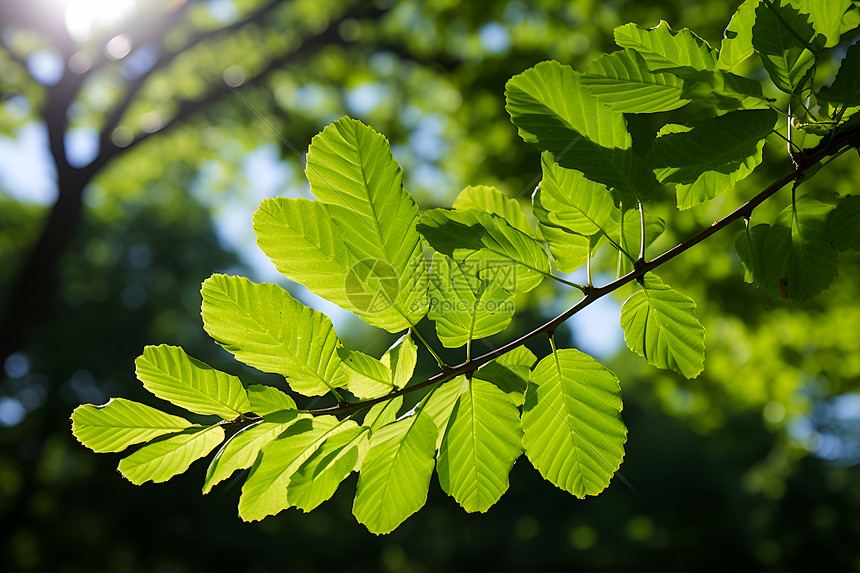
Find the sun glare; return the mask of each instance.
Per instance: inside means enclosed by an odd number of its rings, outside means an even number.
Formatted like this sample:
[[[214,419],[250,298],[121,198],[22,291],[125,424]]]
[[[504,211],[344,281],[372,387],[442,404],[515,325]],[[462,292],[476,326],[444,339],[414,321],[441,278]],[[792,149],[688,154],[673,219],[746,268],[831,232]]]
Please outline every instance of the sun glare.
[[[85,41],[100,29],[110,29],[131,16],[134,11],[136,4],[135,0],[63,0],[66,27],[72,37],[78,41]]]

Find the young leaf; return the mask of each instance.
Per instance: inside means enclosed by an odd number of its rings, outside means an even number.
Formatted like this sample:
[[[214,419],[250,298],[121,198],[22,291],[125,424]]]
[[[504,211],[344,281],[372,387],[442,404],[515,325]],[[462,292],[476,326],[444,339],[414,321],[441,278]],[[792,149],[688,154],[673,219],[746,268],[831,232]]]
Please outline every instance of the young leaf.
[[[583,172],[587,178],[613,188],[617,200],[635,204],[635,199],[645,194],[653,184],[653,178],[632,148],[632,139],[626,128],[626,121],[621,113],[605,105],[591,95],[581,82],[579,73],[555,61],[546,61],[510,79],[505,87],[506,108],[521,137],[539,149],[552,152],[560,165]]]
[[[288,395],[273,387],[257,384],[248,387],[247,391],[252,412],[263,417],[277,412],[295,410],[297,407],[295,401]]]
[[[98,453],[119,452],[131,445],[148,441],[159,436],[179,432],[191,426],[190,422],[182,418],[170,415],[146,405],[121,398],[111,398],[106,404],[99,406],[89,404],[78,406],[71,415],[73,435],[85,446]]]
[[[499,500],[508,487],[508,475],[515,461],[523,451],[522,440],[522,430],[518,408],[504,392],[489,382],[474,377],[467,381],[467,388],[460,396],[451,416],[441,447],[437,464],[437,471],[442,489],[448,493],[468,512],[485,512]]]
[[[696,304],[692,299],[673,290],[652,273],[646,275],[643,288],[630,296],[623,306],[620,320],[628,347],[658,368],[672,369],[689,379],[695,378],[704,369],[704,329],[695,315]]]
[[[756,7],[756,21],[752,31],[752,43],[762,60],[764,66],[777,88],[789,94],[793,93],[809,70],[814,65],[816,55],[823,48],[826,38],[817,34],[809,21],[809,16],[778,0],[764,0]]]
[[[751,173],[761,162],[765,137],[770,134],[777,119],[776,112],[769,109],[736,111],[696,124],[690,128],[672,125],[663,127],[646,159],[660,182],[676,184],[677,205],[679,209],[686,209],[710,200],[734,187],[737,182]]]
[[[551,270],[547,254],[542,245],[535,239],[510,226],[505,220],[485,212],[472,209],[461,211],[435,209],[423,214],[418,224],[418,229],[435,250],[459,261],[467,260],[479,277],[496,283],[509,292],[518,291],[526,292],[536,287]]]
[[[497,283],[482,279],[472,272],[471,265],[459,263],[437,252],[433,258],[430,276],[430,304],[429,318],[435,322],[437,335],[444,346],[450,348],[457,348],[469,343],[473,340],[490,336],[504,330],[509,324],[514,312],[513,295],[500,287]]]
[[[161,483],[187,470],[194,461],[207,455],[224,440],[224,430],[219,426],[215,425],[207,427],[193,426],[178,434],[158,439],[145,445],[120,461],[118,468],[122,475],[135,485],[140,485],[150,480],[156,483]]]
[[[383,534],[392,531],[406,519],[424,505],[433,468],[436,440],[438,431],[431,418],[419,410],[417,413],[381,427],[373,432],[370,447],[361,466],[353,508],[353,514],[372,534]]]
[[[330,319],[325,315],[298,302],[281,287],[273,284],[256,284],[244,278],[216,274],[204,281],[202,288],[203,301],[201,313],[206,332],[239,360],[266,372],[278,373],[288,378],[288,382],[294,391],[307,396],[318,396],[345,384],[346,378],[336,351],[340,344]]]
[[[755,10],[761,0],[744,0],[735,12],[724,33],[719,52],[719,68],[733,73],[739,65],[755,53],[752,41],[752,29],[755,22]]]
[[[348,374],[347,388],[357,397],[361,399],[369,399],[382,396],[403,387],[411,379],[417,360],[417,348],[408,332],[395,342],[379,360],[363,353],[343,348],[338,348],[338,353]]]
[[[426,271],[419,233],[414,229],[419,215],[415,202],[403,187],[400,167],[393,156],[387,138],[360,122],[345,117],[331,124],[313,139],[308,152],[306,173],[313,193],[323,202],[345,246],[357,260],[373,261],[374,269],[386,268],[392,272],[398,284],[389,302],[390,306],[380,310],[378,318],[370,323],[395,333],[416,324],[427,312],[428,304],[423,297],[426,292]],[[366,278],[359,273],[358,279]]]
[[[359,468],[367,450],[370,431],[363,427],[351,427],[328,438],[298,469],[290,478],[288,490],[288,499],[291,504],[306,512],[314,509],[333,495],[342,481],[353,471]]]
[[[517,200],[506,196],[495,188],[490,186],[468,186],[462,190],[453,203],[452,208],[458,210],[474,209],[487,212],[502,218],[508,222],[511,226],[527,235],[535,237],[534,231],[523,213]]]
[[[829,220],[828,235],[835,248],[842,252],[849,249],[860,251],[860,196],[850,196],[841,200],[833,211]]]
[[[516,406],[522,406],[529,386],[531,368],[537,360],[534,354],[525,346],[521,346],[485,364],[473,374],[473,378],[478,378],[492,383],[506,394]]]
[[[619,382],[612,373],[592,358],[574,349],[561,349],[541,360],[531,374],[531,381],[535,386],[526,396],[522,419],[524,433],[523,442],[526,455],[543,477],[558,487],[580,498],[597,494],[604,490],[623,459],[627,431],[620,414],[622,407]]]
[[[216,485],[233,474],[236,470],[248,468],[252,466],[262,448],[277,438],[294,423],[301,419],[310,418],[308,414],[302,414],[295,410],[285,410],[275,414],[268,414],[265,420],[250,425],[234,434],[214,456],[207,470],[202,493],[206,494]]]
[[[643,56],[633,49],[627,48],[622,50],[604,55],[590,64],[581,78],[581,82],[595,98],[604,104],[612,107],[614,111],[626,113],[652,113],[675,110],[685,105],[691,101],[682,98],[682,80],[672,74],[664,73],[655,73],[649,70],[648,65]]]
[[[805,303],[827,288],[838,274],[838,256],[830,242],[828,231],[828,217],[833,207],[806,196],[797,198],[796,203],[785,208],[777,218],[764,241],[764,278],[769,294],[774,298],[787,298]]]
[[[246,392],[239,378],[214,369],[206,364],[187,355],[182,348],[165,345],[145,347],[143,354],[135,360],[136,375],[146,389],[158,397],[192,412],[205,415],[210,414],[217,415],[227,420],[236,418],[249,411],[250,406]]]
[[[753,227],[746,229],[737,236],[734,245],[737,252],[741,260],[744,270],[744,281],[748,283],[755,284],[764,283],[763,268],[763,258],[766,256],[763,250],[765,238],[770,230],[770,226],[765,224],[760,224]]]
[[[615,41],[620,47],[633,49],[643,58],[652,72],[658,72],[667,68],[686,67],[702,71],[712,71],[716,69],[718,54],[701,38],[686,28],[674,32],[666,21],[661,20],[656,27],[645,29],[632,23],[621,26],[614,30]]]
[[[303,419],[292,424],[276,439],[265,445],[260,451],[243,486],[239,502],[239,513],[241,518],[246,521],[260,520],[269,515],[274,515],[293,505],[289,497],[289,486],[292,476],[299,468],[330,436],[357,426],[352,420],[339,421],[333,416],[317,416]]]
[[[382,427],[395,421],[398,413],[403,403],[403,397],[402,395],[373,405],[367,413],[361,425],[367,427],[374,431]]]
[[[580,172],[562,167],[554,161],[552,154],[544,152],[541,157],[543,174],[539,195],[541,211],[535,210],[536,215],[541,223],[562,228],[586,236],[590,236],[605,231],[614,207],[609,190],[603,185],[585,178]]]

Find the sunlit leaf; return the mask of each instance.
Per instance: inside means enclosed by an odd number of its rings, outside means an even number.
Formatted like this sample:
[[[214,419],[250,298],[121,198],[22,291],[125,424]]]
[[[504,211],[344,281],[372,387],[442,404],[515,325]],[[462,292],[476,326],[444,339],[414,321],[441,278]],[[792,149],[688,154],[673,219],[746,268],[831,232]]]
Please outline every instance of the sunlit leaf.
[[[552,152],[560,166],[582,171],[588,178],[612,188],[617,200],[632,203],[653,185],[653,178],[632,148],[632,142],[623,114],[607,106],[591,95],[581,83],[581,74],[555,61],[541,63],[510,79],[505,90],[506,108],[523,139],[539,149]]]
[[[397,396],[397,397],[374,404],[367,413],[361,425],[369,428],[373,431],[396,420],[399,411],[403,403],[403,396]]]
[[[217,484],[230,476],[237,470],[251,467],[255,461],[261,449],[277,438],[296,421],[311,417],[307,414],[302,414],[295,410],[284,410],[262,421],[249,425],[233,435],[216,454],[208,467],[202,493],[207,494]]]
[[[541,155],[543,174],[540,190],[540,204],[543,208],[542,213],[536,209],[535,213],[541,223],[559,227],[585,236],[589,236],[605,231],[614,207],[609,191],[604,185],[591,181],[577,171],[564,168],[554,161],[552,155],[546,152]]]
[[[333,416],[316,416],[299,420],[291,425],[276,439],[265,445],[260,451],[243,486],[239,502],[239,516],[246,521],[260,520],[269,515],[274,515],[292,505],[288,495],[288,487],[292,476],[307,459],[329,438],[340,432],[357,427],[351,420],[339,421]]]
[[[99,406],[88,404],[77,407],[72,414],[72,433],[82,444],[96,452],[119,452],[131,445],[148,441],[159,436],[179,432],[191,426],[190,422],[182,418],[170,415],[146,405],[121,398],[112,398],[106,404]]]
[[[146,389],[158,397],[195,413],[217,415],[225,419],[234,419],[249,411],[250,406],[246,392],[239,378],[214,369],[204,363],[189,356],[180,347],[162,345],[146,347],[142,355],[135,360],[136,375]]]
[[[376,316],[366,312],[364,319],[394,333],[416,324],[427,312],[426,289],[426,269],[422,253],[420,234],[414,229],[418,218],[418,209],[413,199],[402,186],[402,172],[391,152],[388,140],[370,127],[349,118],[342,118],[327,127],[313,139],[308,152],[306,172],[313,194],[326,204],[326,209],[345,246],[357,260],[371,261],[368,272],[375,273],[383,280],[387,274],[396,281],[396,288],[389,294],[388,306],[380,305]],[[354,306],[361,307],[361,295],[368,297],[368,311],[379,292],[360,292],[366,277],[359,270],[357,279],[352,296]]]
[[[287,377],[291,388],[298,393],[310,396],[322,395],[334,388],[344,386],[346,379],[336,351],[339,341],[329,318],[323,314],[300,303],[278,285],[253,283],[245,278],[216,274],[204,281],[202,289],[203,301],[201,313],[206,332],[239,360],[266,372],[278,373]]]
[[[442,442],[437,465],[437,471],[442,489],[448,493],[468,512],[485,512],[499,500],[508,487],[508,475],[514,462],[523,451],[520,418],[518,408],[503,391],[487,381],[473,377],[468,381],[465,391],[460,394]]]
[[[678,77],[667,73],[655,73],[649,70],[648,65],[643,56],[633,49],[627,48],[620,51],[605,54],[590,64],[581,78],[581,82],[595,98],[604,104],[612,107],[614,111],[626,113],[653,113],[677,109],[690,102],[681,96],[683,83]]]
[[[474,372],[473,377],[489,381],[506,393],[516,406],[523,406],[529,384],[531,368],[537,360],[534,354],[524,346],[520,346],[492,360]]]
[[[194,461],[207,455],[224,440],[224,430],[219,426],[204,427],[193,426],[178,434],[158,439],[145,445],[120,461],[118,468],[124,477],[137,486],[151,480],[156,483],[161,483],[187,470]]]
[[[633,49],[642,56],[651,71],[658,71],[662,69],[680,67],[689,67],[695,70],[715,71],[718,54],[701,38],[686,28],[674,32],[667,22],[661,20],[657,26],[647,29],[632,23],[621,26],[614,30],[615,41],[620,47]]]
[[[273,387],[257,384],[248,387],[247,391],[251,407],[251,411],[256,414],[264,417],[267,415],[282,411],[296,410],[295,401],[288,395]]]
[[[704,329],[695,315],[696,304],[691,298],[673,290],[655,275],[649,273],[645,278],[643,288],[629,297],[622,307],[621,322],[627,345],[631,350],[644,357],[651,364],[659,368],[675,370],[687,378],[696,378],[704,369]]]
[[[537,240],[509,225],[505,220],[487,213],[473,209],[459,211],[453,210],[435,209],[423,214],[418,225],[418,229],[435,250],[470,266],[472,270],[464,271],[495,283],[507,291],[528,291],[536,287],[551,270],[547,253]]]
[[[755,51],[752,42],[752,28],[755,22],[755,10],[761,0],[744,0],[735,12],[729,24],[725,30],[723,39],[720,46],[719,55],[719,67],[731,72],[736,70],[739,65],[753,55]]]
[[[499,286],[498,283],[483,279],[471,272],[470,265],[459,263],[437,252],[433,258],[430,276],[430,298],[431,302],[429,316],[435,323],[437,335],[444,346],[452,349],[468,344],[473,340],[490,336],[504,330],[509,324],[514,312],[513,295]]]
[[[462,190],[453,203],[452,208],[458,210],[475,209],[487,212],[505,219],[512,227],[526,234],[534,237],[535,233],[525,216],[517,200],[510,198],[491,186],[468,186]]]
[[[527,394],[522,419],[524,433],[523,442],[526,455],[543,477],[558,487],[580,498],[597,494],[604,490],[623,459],[627,431],[620,414],[622,407],[619,382],[612,373],[592,358],[574,349],[560,349],[540,361],[532,372],[531,381],[536,387]]]

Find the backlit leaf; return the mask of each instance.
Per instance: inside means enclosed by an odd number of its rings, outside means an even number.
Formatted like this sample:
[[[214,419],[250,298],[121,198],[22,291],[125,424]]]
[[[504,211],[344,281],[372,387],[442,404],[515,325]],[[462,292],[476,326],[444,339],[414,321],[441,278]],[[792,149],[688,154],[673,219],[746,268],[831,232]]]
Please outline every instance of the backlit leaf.
[[[756,21],[752,31],[752,42],[772,80],[779,89],[787,93],[793,93],[814,63],[816,55],[822,48],[826,40],[823,35],[817,35],[809,20],[809,15],[800,12],[792,6],[779,0],[768,0],[760,3],[756,9]]]
[[[323,395],[333,388],[344,386],[346,380],[336,349],[340,344],[329,317],[300,303],[278,285],[253,283],[246,278],[215,274],[204,282],[202,289],[203,301],[201,313],[206,332],[239,360],[266,372],[278,373],[286,377],[291,388],[298,393],[309,396]]]
[[[106,404],[99,406],[88,404],[77,407],[71,417],[73,434],[82,444],[96,452],[119,452],[131,445],[148,441],[159,436],[179,432],[191,426],[190,422],[182,418],[170,415],[147,405],[120,398],[112,398]]]
[[[487,381],[472,377],[467,383],[465,391],[461,393],[452,414],[442,442],[437,465],[437,471],[442,489],[448,493],[468,512],[485,512],[499,500],[508,487],[508,475],[514,462],[523,451],[519,410],[503,391]]]
[[[592,358],[574,349],[561,349],[541,360],[532,372],[531,381],[536,387],[527,394],[522,417],[524,434],[523,441],[526,455],[543,477],[558,487],[580,498],[597,494],[604,490],[623,459],[627,431],[620,414],[622,407],[619,382],[612,373]]]
[[[531,351],[524,346],[520,346],[485,364],[474,373],[473,377],[489,381],[506,393],[516,406],[522,406],[528,389],[531,369],[537,359]]]
[[[124,477],[137,486],[151,480],[156,483],[164,482],[176,475],[185,472],[194,461],[207,455],[224,440],[224,430],[219,426],[204,427],[193,426],[180,433],[167,437],[163,437],[145,445],[120,461],[118,468]]]
[[[687,378],[695,378],[704,369],[704,329],[695,315],[696,304],[691,298],[673,290],[655,275],[647,274],[643,288],[629,297],[622,307],[621,322],[627,345],[631,350],[644,357],[651,364],[659,368],[675,370]]]
[[[142,382],[144,387],[156,396],[195,413],[217,415],[225,419],[234,419],[249,411],[250,406],[246,392],[239,378],[214,369],[206,364],[187,355],[182,348],[167,345],[145,347],[143,354],[135,360],[137,378]]]
[[[523,213],[518,201],[505,195],[492,186],[468,186],[462,190],[453,203],[452,208],[458,210],[475,209],[487,212],[505,219],[512,227],[526,234],[535,237],[534,231]]]

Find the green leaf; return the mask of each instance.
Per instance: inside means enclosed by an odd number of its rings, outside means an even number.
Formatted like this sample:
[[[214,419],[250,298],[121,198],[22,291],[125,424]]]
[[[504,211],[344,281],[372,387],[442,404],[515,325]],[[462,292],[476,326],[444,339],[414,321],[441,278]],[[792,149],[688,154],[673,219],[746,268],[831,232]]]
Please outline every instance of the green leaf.
[[[580,498],[597,494],[604,490],[623,459],[627,431],[620,414],[622,407],[619,382],[612,373],[592,358],[574,349],[561,349],[541,360],[532,372],[531,381],[537,388],[527,394],[522,419],[524,433],[523,442],[526,455],[543,477],[558,487]]]
[[[612,188],[618,202],[635,203],[635,198],[645,194],[653,185],[653,178],[632,148],[632,139],[627,130],[624,115],[594,98],[581,83],[581,74],[553,60],[541,63],[510,79],[505,86],[506,108],[522,139],[543,151],[551,151],[560,165],[583,172],[587,178]]]
[[[719,67],[733,73],[739,65],[755,53],[752,41],[752,29],[756,19],[755,10],[761,0],[744,0],[735,12],[724,33],[719,52]]]
[[[351,301],[345,289],[345,278],[357,260],[347,249],[340,236],[339,230],[332,221],[324,204],[320,201],[277,197],[263,200],[253,218],[258,247],[271,259],[278,271],[294,281],[305,286],[309,291],[354,313],[366,320],[374,320],[376,313],[367,313],[365,308],[357,308]]]
[[[508,475],[515,461],[523,451],[521,422],[518,409],[504,392],[489,382],[476,378],[468,380],[466,390],[460,394],[441,445],[437,466],[437,471],[442,489],[448,493],[468,512],[485,512],[499,500],[508,487]]]
[[[546,225],[541,223],[537,226],[547,244],[554,259],[558,270],[565,273],[571,273],[586,264],[589,251],[590,238],[569,232],[563,229]]]
[[[217,415],[227,420],[236,418],[250,410],[250,404],[244,388],[239,378],[214,369],[206,364],[187,355],[182,348],[165,345],[145,347],[143,354],[135,360],[136,375],[146,389],[156,396],[195,413]]]
[[[281,287],[273,284],[256,284],[244,278],[216,274],[204,281],[202,289],[203,301],[201,313],[206,332],[240,361],[266,372],[277,373],[287,377],[291,390],[307,396],[318,396],[345,384],[346,378],[336,351],[340,344],[330,320],[327,316],[298,302]]]
[[[393,343],[383,356],[380,361],[390,370],[393,384],[396,389],[401,389],[410,381],[417,363],[417,346],[411,337],[411,333],[407,333]]]
[[[809,14],[811,23],[815,31],[828,39],[822,47],[829,48],[838,45],[842,33],[853,28],[852,24],[856,21],[856,15],[846,28],[844,20],[848,10],[856,11],[857,5],[850,0],[790,0],[790,3],[802,13]]]
[[[383,396],[406,385],[411,378],[417,361],[417,348],[408,333],[396,341],[386,352],[380,360],[360,352],[339,347],[338,353],[348,374],[347,388],[357,397],[361,399],[369,399]]]
[[[768,291],[773,298],[787,298],[801,302],[810,300],[829,287],[838,273],[838,256],[830,242],[828,231],[828,217],[833,207],[806,196],[797,199],[795,205],[790,205],[780,213],[764,241],[764,277]]]
[[[620,211],[613,211],[612,227],[606,231],[627,255],[619,255],[618,273],[620,276],[629,272],[633,269],[631,258],[635,260],[639,253],[641,238],[641,224],[639,210],[626,210],[622,215]],[[648,246],[652,244],[665,230],[666,224],[661,218],[645,210],[645,233],[646,255]]]
[[[551,270],[547,253],[537,240],[510,226],[505,220],[475,209],[460,211],[435,209],[423,214],[418,224],[418,229],[435,250],[472,267],[469,273],[491,281],[508,291],[529,291],[536,287]]]
[[[696,304],[691,298],[673,290],[652,273],[646,275],[643,288],[629,297],[622,307],[620,326],[624,329],[627,346],[657,368],[674,370],[689,379],[696,378],[704,369],[704,329],[695,315]]]
[[[437,385],[426,395],[421,404],[421,412],[429,417],[434,423],[437,429],[437,438],[435,446],[437,450],[440,446],[452,412],[459,396],[465,390],[465,376],[458,376],[450,381]]]
[[[520,346],[505,354],[492,360],[481,367],[472,376],[492,383],[508,395],[509,399],[517,406],[523,406],[530,378],[531,368],[537,360],[534,354],[524,346]]]
[[[265,417],[283,411],[297,410],[296,404],[291,397],[274,387],[257,384],[248,387],[247,391],[251,407],[251,411],[256,414]]]
[[[260,451],[243,486],[239,502],[239,516],[246,521],[260,520],[269,515],[274,515],[282,510],[294,505],[289,497],[289,487],[292,476],[300,467],[330,436],[357,426],[352,420],[339,421],[333,416],[316,416],[299,420],[291,425],[276,439],[265,445]]]
[[[776,112],[770,109],[736,111],[695,124],[690,128],[671,125],[664,127],[648,155],[648,162],[660,182],[676,184],[677,205],[679,209],[686,209],[710,200],[733,188],[737,182],[751,173],[761,162],[765,137],[770,134],[777,119]]]
[[[106,404],[99,406],[89,404],[78,406],[71,415],[73,435],[85,446],[98,453],[119,452],[131,445],[148,441],[159,436],[182,431],[192,425],[189,421],[179,417],[170,415],[146,405],[121,398],[111,398]]]
[[[517,200],[506,196],[495,188],[490,186],[468,186],[461,191],[451,207],[457,210],[474,209],[487,212],[502,218],[508,222],[511,226],[527,235],[535,237],[534,231],[525,216]]]
[[[369,429],[362,427],[351,427],[328,438],[299,468],[290,478],[288,493],[289,503],[306,512],[313,510],[333,495],[342,481],[353,471],[359,468],[368,448]]]
[[[299,413],[295,410],[285,410],[278,413],[276,417],[279,421],[261,421],[250,425],[235,433],[214,456],[207,470],[202,494],[206,494],[216,485],[233,474],[236,470],[248,468],[252,466],[262,448],[277,438],[294,423],[301,419],[308,419],[311,415]]]
[[[161,483],[187,470],[191,463],[209,454],[224,438],[224,431],[219,425],[206,427],[194,426],[178,434],[158,439],[145,445],[120,461],[118,468],[124,477],[134,484],[139,485],[151,480],[156,483]]]
[[[763,96],[761,85],[760,81],[736,75],[723,70],[707,71],[700,71],[689,68],[672,68],[671,72],[683,80],[682,97],[703,103],[713,105],[722,110],[729,110],[763,108],[769,108],[769,100]]]
[[[403,397],[402,395],[373,405],[365,416],[362,425],[369,428],[373,431],[379,428],[395,421],[398,413],[403,403]]]
[[[379,428],[373,432],[370,447],[361,466],[353,508],[353,514],[372,534],[383,534],[392,531],[406,519],[424,505],[434,464],[435,445],[438,431],[432,419],[419,410],[417,413]]]
[[[860,252],[860,196],[850,196],[841,200],[833,211],[829,220],[828,235],[834,247],[840,251],[851,249]]]
[[[398,284],[387,306],[379,309],[379,315],[370,323],[395,333],[416,324],[427,312],[426,289],[426,271],[419,233],[414,229],[419,215],[415,202],[403,187],[401,170],[393,156],[386,138],[361,122],[345,117],[331,124],[313,139],[308,152],[306,173],[313,193],[322,201],[345,246],[357,260],[371,261],[367,266],[381,276],[392,275]],[[358,269],[356,280],[352,288],[347,282],[347,293],[354,288],[353,305],[361,308],[361,295],[369,296],[368,302],[375,301],[380,292],[364,292],[360,289],[366,276]]]
[[[828,102],[832,107],[849,107],[860,106],[860,76],[857,72],[860,67],[860,44],[855,43],[848,48],[833,82],[829,87],[825,87],[820,90],[820,96]]]
[[[816,53],[820,51],[826,41],[824,36],[817,35],[809,20],[808,14],[801,13],[793,7],[778,0],[765,0],[755,9],[756,21],[752,31],[752,43],[762,60],[764,66],[777,88],[789,94],[794,92],[815,62]]]
[[[674,32],[666,21],[661,20],[656,27],[646,29],[632,23],[616,28],[614,32],[615,41],[620,47],[633,49],[642,56],[652,72],[658,72],[662,69],[680,67],[688,67],[698,70],[712,71],[716,69],[718,54],[701,38],[686,28]]]
[[[675,110],[685,105],[690,101],[681,97],[683,82],[674,75],[666,73],[655,73],[649,70],[648,65],[642,55],[632,49],[627,48],[622,50],[604,55],[590,64],[581,78],[581,82],[594,97],[617,112],[630,113],[652,113]]]
[[[469,344],[473,340],[490,336],[503,331],[509,324],[514,312],[513,295],[502,288],[496,283],[478,277],[472,270],[473,265],[459,263],[443,255],[434,254],[430,275],[430,307],[429,318],[434,321],[439,339],[445,347],[456,348]]]
[[[612,213],[615,209],[608,189],[603,185],[586,179],[580,172],[562,167],[554,162],[551,154],[543,153],[541,158],[543,173],[539,195],[540,204],[543,209],[534,211],[541,223],[563,228],[574,233],[589,236],[605,231]]]
[[[737,252],[741,260],[744,270],[744,281],[748,283],[755,284],[764,282],[763,270],[764,244],[765,238],[770,230],[770,226],[765,224],[760,224],[746,229],[736,237],[734,245]]]

